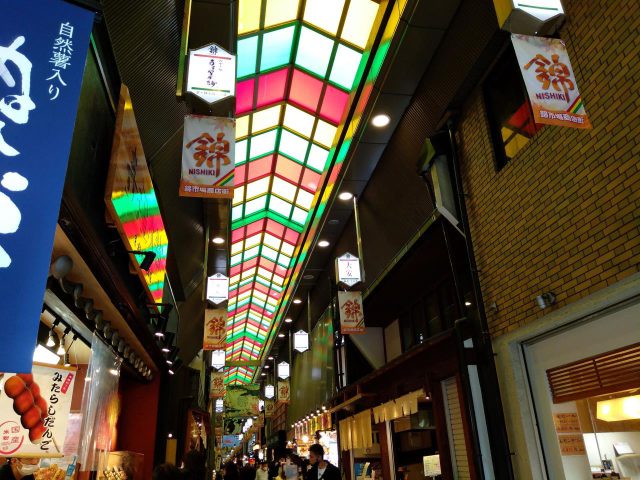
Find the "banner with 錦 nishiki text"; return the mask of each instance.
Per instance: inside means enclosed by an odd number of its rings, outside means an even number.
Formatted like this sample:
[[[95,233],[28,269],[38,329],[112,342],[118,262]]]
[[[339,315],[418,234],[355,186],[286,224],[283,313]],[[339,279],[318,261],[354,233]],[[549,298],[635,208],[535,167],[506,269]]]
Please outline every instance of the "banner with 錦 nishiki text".
[[[226,337],[227,333],[226,329],[227,317],[227,311],[226,307],[221,309],[205,309],[203,350],[207,351],[212,350],[223,350],[226,345]]]
[[[235,143],[235,120],[231,118],[202,116],[198,115],[186,115],[184,125],[182,159],[182,172],[179,191],[179,196],[214,198],[233,198]]]
[[[528,94],[536,123],[585,129],[591,129],[591,124],[582,99],[564,42],[558,39],[513,34],[512,39],[513,45]]]
[[[0,350],[0,371],[30,372],[32,363],[54,236],[69,155],[94,13],[61,0],[0,0],[0,287],[0,330],[2,334],[2,346]]]
[[[365,332],[364,313],[362,301],[362,296],[361,292],[349,292],[339,291],[338,294],[339,312],[340,318],[340,329],[342,334],[356,334]]]
[[[36,364],[32,365],[32,373],[26,374],[0,373],[0,456],[21,457],[63,457],[64,444],[74,388],[77,373],[76,369],[58,366]]]

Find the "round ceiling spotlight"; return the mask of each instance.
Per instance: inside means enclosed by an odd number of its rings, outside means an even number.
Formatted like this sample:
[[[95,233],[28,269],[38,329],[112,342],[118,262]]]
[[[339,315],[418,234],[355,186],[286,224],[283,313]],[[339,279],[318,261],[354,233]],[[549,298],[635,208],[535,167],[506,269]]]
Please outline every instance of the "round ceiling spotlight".
[[[380,128],[387,126],[390,122],[390,118],[388,115],[384,114],[380,114],[373,117],[371,122],[373,126]]]
[[[219,245],[225,243],[225,242],[224,238],[217,236],[212,239],[212,241],[213,243]]]
[[[304,280],[312,280],[314,279],[314,275],[312,274],[305,274],[303,277]]]
[[[269,356],[268,359],[268,360],[273,361],[274,359],[274,357],[273,356]]]
[[[322,240],[318,242],[318,246],[322,248],[325,248],[329,246],[330,244],[330,242],[326,240]]]
[[[301,304],[302,302],[302,300],[298,298],[294,298],[293,303],[296,304]]]
[[[331,225],[336,225],[340,223],[340,220],[336,219],[330,219],[329,221],[328,219],[328,224]]]
[[[285,334],[283,333],[279,333],[278,336],[280,338],[284,338],[285,336]]]
[[[293,321],[291,318],[287,318],[283,321],[285,321],[285,323],[292,323]]]
[[[351,192],[345,191],[343,192],[341,192],[338,196],[339,199],[345,201],[351,200],[353,198],[353,194]]]

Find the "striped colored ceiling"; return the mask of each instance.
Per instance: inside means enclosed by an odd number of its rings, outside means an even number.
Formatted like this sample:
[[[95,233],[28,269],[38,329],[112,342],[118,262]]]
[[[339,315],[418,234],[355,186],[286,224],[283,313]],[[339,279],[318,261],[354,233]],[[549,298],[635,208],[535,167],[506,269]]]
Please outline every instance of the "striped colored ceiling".
[[[350,141],[350,134],[346,135],[342,145],[337,145],[350,104],[357,102],[356,114],[346,130],[352,134],[371,92],[371,86],[379,71],[394,29],[387,26],[367,78],[363,74],[387,2],[366,0],[239,0],[239,13],[237,55],[235,195],[232,206],[232,230],[227,361],[237,362],[261,360],[278,327],[293,285],[309,248],[313,234],[328,199]],[[256,373],[256,367],[232,367],[227,370],[226,381],[231,384],[252,382]],[[364,83],[362,93],[356,98],[357,87]],[[321,199],[320,190],[326,181],[327,186]],[[400,18],[396,10],[395,23]]]

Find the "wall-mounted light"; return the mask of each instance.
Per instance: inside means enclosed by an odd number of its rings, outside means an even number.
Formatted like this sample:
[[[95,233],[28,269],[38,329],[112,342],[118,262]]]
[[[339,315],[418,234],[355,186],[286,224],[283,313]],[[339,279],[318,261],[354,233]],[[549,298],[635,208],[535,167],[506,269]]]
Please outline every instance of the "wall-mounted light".
[[[546,292],[536,297],[536,301],[538,305],[541,309],[543,309],[550,306],[555,304],[556,302],[556,297],[554,293],[552,292]]]

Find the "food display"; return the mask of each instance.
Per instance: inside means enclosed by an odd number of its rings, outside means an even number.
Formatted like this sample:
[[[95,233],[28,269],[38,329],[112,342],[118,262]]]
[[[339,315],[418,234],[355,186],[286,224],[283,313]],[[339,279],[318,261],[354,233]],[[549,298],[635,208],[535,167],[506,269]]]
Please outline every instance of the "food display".
[[[42,468],[35,472],[34,475],[35,480],[64,480],[66,476],[66,471],[60,468],[56,465],[52,465],[46,468]]]
[[[7,379],[4,384],[4,391],[7,396],[13,400],[13,410],[20,416],[21,426],[29,431],[29,439],[34,444],[41,444],[42,437],[46,430],[44,422],[48,415],[48,406],[46,400],[40,396],[40,386],[35,382],[32,374],[15,374]]]

